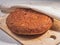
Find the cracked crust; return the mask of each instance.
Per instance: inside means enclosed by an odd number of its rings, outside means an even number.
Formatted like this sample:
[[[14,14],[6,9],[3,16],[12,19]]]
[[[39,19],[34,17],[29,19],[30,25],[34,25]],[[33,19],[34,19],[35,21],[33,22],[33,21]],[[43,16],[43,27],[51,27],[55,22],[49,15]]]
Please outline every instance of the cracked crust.
[[[48,16],[44,14],[37,12],[31,9],[27,9],[21,8],[20,9],[16,9],[14,12],[10,13],[8,17],[7,18],[6,22],[9,29],[14,33],[20,35],[32,35],[41,34],[45,32],[49,29],[50,29],[50,26],[51,28],[53,21],[52,23],[52,19]]]

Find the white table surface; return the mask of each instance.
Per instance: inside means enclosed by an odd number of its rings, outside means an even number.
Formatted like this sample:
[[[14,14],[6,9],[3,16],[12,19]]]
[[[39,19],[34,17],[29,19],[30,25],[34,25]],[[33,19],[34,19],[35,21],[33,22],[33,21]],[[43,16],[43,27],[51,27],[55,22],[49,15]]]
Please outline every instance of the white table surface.
[[[24,4],[37,5],[41,5],[52,6],[56,8],[57,7],[60,7],[59,2],[60,4],[60,0],[0,0],[0,5],[8,6],[8,7],[12,5],[14,5]],[[10,45],[6,43],[11,43],[9,44],[13,45],[13,43],[16,45],[17,44],[18,45],[19,43],[13,39],[5,33],[0,29],[0,44],[3,45],[7,45],[5,44]],[[0,12],[0,16],[3,16],[4,14]],[[59,9],[60,8],[58,8],[58,9]]]

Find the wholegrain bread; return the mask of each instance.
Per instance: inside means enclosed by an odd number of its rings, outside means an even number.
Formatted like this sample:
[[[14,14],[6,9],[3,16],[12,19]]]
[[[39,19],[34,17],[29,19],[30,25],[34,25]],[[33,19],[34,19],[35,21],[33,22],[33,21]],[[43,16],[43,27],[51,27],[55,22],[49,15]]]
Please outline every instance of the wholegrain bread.
[[[6,23],[9,29],[14,33],[18,35],[32,35],[41,34],[45,32],[49,29],[51,28],[53,22],[52,21],[51,17],[48,16],[42,13],[37,12],[31,9],[27,9],[22,8],[18,9],[15,9],[15,11],[10,13],[6,20]]]

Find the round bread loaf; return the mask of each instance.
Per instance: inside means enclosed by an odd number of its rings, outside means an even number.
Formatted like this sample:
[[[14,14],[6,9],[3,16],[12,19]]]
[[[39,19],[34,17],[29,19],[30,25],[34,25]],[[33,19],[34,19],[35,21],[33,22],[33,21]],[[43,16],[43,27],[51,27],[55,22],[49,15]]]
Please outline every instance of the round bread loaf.
[[[52,23],[52,18],[42,13],[35,11],[31,9],[19,8],[21,9],[15,9],[15,11],[10,13],[7,18],[6,21],[6,23],[9,29],[14,33],[20,35],[32,35],[41,34],[45,32],[50,29],[50,26],[51,28],[53,21]]]

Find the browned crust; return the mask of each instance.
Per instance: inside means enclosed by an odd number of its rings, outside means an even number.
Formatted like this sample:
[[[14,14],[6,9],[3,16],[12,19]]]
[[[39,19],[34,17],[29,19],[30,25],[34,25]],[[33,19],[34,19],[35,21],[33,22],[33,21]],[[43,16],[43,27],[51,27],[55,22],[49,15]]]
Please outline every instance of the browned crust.
[[[7,18],[6,22],[9,29],[16,34],[20,35],[18,34],[26,35],[30,35],[41,34],[45,32],[49,29],[50,29],[50,26],[51,28],[53,21],[52,23],[52,19],[48,16],[44,14],[37,12],[31,9],[26,9],[22,8],[24,9],[20,8],[22,9],[16,9],[14,12],[10,13],[8,17]]]

